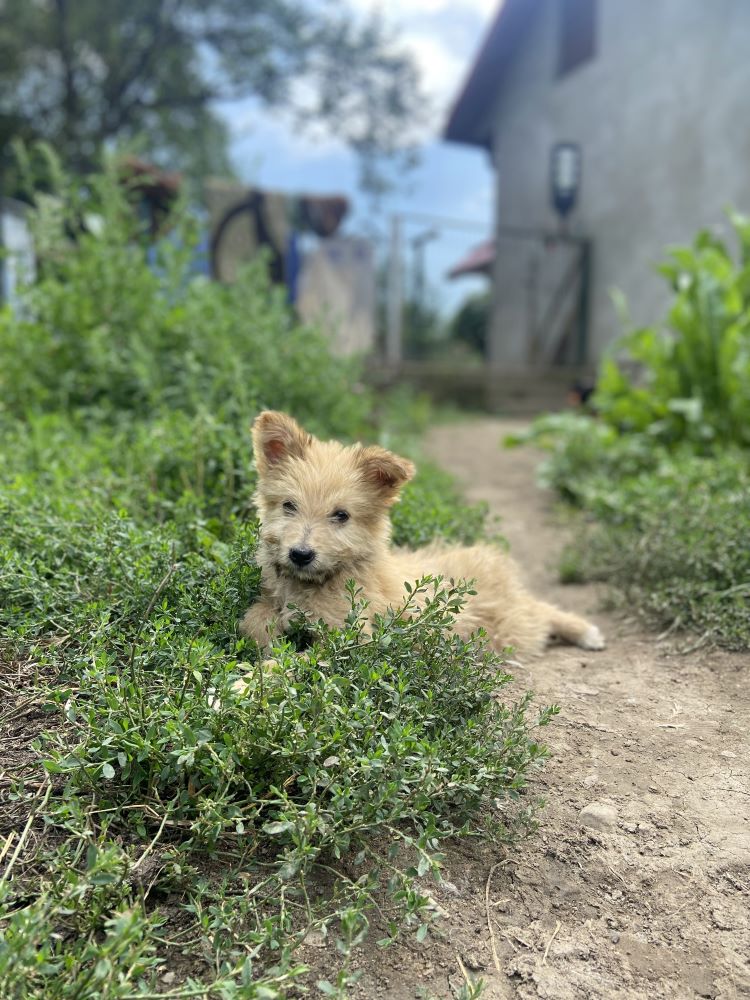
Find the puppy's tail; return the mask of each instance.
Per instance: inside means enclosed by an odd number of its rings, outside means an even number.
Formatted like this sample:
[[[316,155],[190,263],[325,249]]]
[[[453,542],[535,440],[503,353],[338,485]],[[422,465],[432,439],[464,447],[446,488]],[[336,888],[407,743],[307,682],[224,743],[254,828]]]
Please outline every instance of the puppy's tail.
[[[551,604],[542,604],[547,616],[549,624],[549,635],[557,637],[587,650],[600,650],[605,648],[605,639],[598,627],[581,616],[563,611]]]

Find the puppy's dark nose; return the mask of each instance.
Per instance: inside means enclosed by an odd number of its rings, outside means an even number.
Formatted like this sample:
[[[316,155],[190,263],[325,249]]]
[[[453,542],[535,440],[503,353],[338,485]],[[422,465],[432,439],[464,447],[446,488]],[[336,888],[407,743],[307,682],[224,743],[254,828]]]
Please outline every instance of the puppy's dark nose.
[[[309,548],[291,548],[289,551],[289,558],[297,567],[301,568],[311,563],[314,559],[316,554],[315,551]]]

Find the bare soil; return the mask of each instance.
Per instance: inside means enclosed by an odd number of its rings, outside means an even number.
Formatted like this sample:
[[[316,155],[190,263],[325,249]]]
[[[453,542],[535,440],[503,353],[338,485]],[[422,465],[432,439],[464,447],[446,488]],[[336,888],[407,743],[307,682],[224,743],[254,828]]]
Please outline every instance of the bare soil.
[[[567,531],[554,516],[552,498],[535,487],[535,472],[540,456],[531,449],[502,450],[501,438],[518,425],[489,419],[436,427],[428,437],[427,452],[459,477],[471,499],[488,501],[536,593],[591,616],[607,634],[608,648],[599,654],[561,646],[513,670],[518,688],[533,688],[541,704],[558,703],[562,711],[544,734],[552,753],[533,790],[547,800],[538,831],[515,847],[465,841],[447,855],[444,886],[429,888],[444,916],[423,946],[407,940],[382,953],[369,946],[353,963],[363,973],[354,995],[396,1000],[456,997],[467,978],[485,981],[485,1000],[562,1000],[750,997],[750,656],[703,650],[679,655],[672,639],[661,641],[634,621],[602,611],[602,594],[590,585],[563,586],[556,582],[556,561]],[[585,825],[580,811],[594,804],[600,828]]]

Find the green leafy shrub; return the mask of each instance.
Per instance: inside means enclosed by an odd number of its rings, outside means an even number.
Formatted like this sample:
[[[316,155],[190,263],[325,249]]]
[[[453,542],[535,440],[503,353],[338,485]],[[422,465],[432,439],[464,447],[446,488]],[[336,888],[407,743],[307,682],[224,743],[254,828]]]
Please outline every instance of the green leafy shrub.
[[[195,839],[212,845],[225,830],[262,832],[294,847],[282,863],[300,865],[328,850],[339,857],[367,835],[398,836],[390,827],[408,821],[442,825],[454,832],[488,797],[523,787],[527,770],[543,751],[524,734],[522,705],[510,711],[491,696],[508,678],[498,671],[500,660],[478,638],[463,642],[452,634],[451,621],[462,602],[462,590],[444,590],[426,580],[402,606],[377,621],[371,633],[363,634],[364,620],[356,604],[346,627],[338,631],[312,627],[317,641],[301,655],[286,641],[276,644],[272,659],[254,663],[240,660],[242,642],[227,656],[209,640],[192,634],[192,608],[164,599],[138,639],[138,648],[127,671],[116,671],[108,644],[90,643],[80,676],[80,692],[65,701],[71,727],[50,754],[46,767],[85,789],[98,787],[100,802],[172,804],[174,818],[193,818]],[[426,595],[424,610],[417,608],[416,594]]]
[[[468,504],[463,501],[454,481],[450,475],[428,462],[419,464],[417,476],[403,491],[399,501],[392,510],[393,540],[395,544],[416,547],[423,545],[437,537],[469,545],[485,535],[488,510],[486,503]]]
[[[651,327],[634,331],[618,342],[612,356],[604,361],[598,378],[593,404],[604,421],[621,431],[644,432],[668,444],[687,440],[704,449],[726,442],[750,446],[750,219],[735,213],[730,215],[740,255],[736,262],[726,244],[709,232],[699,232],[692,247],[673,248],[668,262],[659,267],[676,294],[667,318],[667,330]],[[635,365],[635,375],[627,372]]]
[[[245,984],[247,998],[277,995],[255,991],[293,974],[293,953],[311,927],[338,926],[344,951],[362,937],[375,899],[391,937],[404,922],[427,927],[430,903],[418,881],[439,868],[441,843],[470,823],[475,830],[487,823],[492,803],[514,800],[545,753],[525,716],[529,698],[507,707],[495,695],[508,679],[480,636],[465,642],[452,635],[451,622],[462,601],[462,591],[445,591],[428,581],[365,635],[357,599],[345,628],[332,631],[308,622],[314,642],[302,655],[287,641],[277,643],[273,660],[259,660],[252,646],[236,636],[235,620],[258,584],[254,524],[238,527],[231,543],[220,542],[198,523],[140,526],[124,514],[88,507],[79,497],[35,498],[20,490],[4,500],[11,531],[0,540],[0,595],[5,623],[43,665],[54,667],[60,678],[46,695],[65,723],[39,745],[47,772],[66,781],[47,822],[81,830],[81,809],[106,816],[108,836],[98,841],[97,857],[111,854],[113,837],[136,837],[139,852],[167,829],[183,831],[175,865],[200,864],[201,850],[219,850],[228,836],[241,848],[233,883],[186,890],[196,918],[205,906],[229,908],[216,963],[222,984]],[[13,915],[28,884],[15,885],[0,913],[9,922],[8,982],[28,979],[40,996],[76,996],[57,987],[63,962],[76,984],[94,982],[102,998],[128,996],[124,986],[153,972],[152,930],[161,912],[140,907],[126,878],[133,861],[119,855],[123,870],[110,906],[84,889],[89,867],[71,864],[65,883],[79,886],[72,903],[58,880],[59,895],[43,895],[24,918]],[[117,949],[108,937],[125,921],[132,930],[131,977],[117,975]],[[302,899],[333,865],[337,888],[310,908],[289,908],[288,895]],[[232,925],[239,871],[254,891],[240,921]],[[87,929],[72,949],[61,944],[72,921]],[[103,937],[102,965],[92,974],[92,949]],[[252,968],[242,961],[249,940],[258,952]],[[27,969],[36,947],[47,959]],[[553,711],[548,708],[536,720],[544,726]],[[508,822],[502,804],[494,823]]]
[[[562,559],[566,578],[604,579],[613,583],[626,606],[639,608],[658,629],[689,629],[720,645],[736,649],[750,648],[750,548],[747,544],[750,530],[750,476],[746,456],[733,454],[710,458],[684,454],[664,459],[651,473],[615,481],[603,475],[587,481],[585,505],[596,521],[569,546]]]
[[[696,454],[690,442],[668,448],[647,434],[622,433],[594,418],[569,413],[539,418],[527,437],[550,452],[539,468],[540,480],[578,510],[585,521],[563,553],[558,571],[564,583],[596,579],[612,583],[616,598],[632,610],[640,610],[655,627],[694,630],[713,643],[737,649],[750,647],[750,564],[745,540],[750,524],[750,485],[747,454],[739,449],[722,449],[715,455]]]
[[[156,249],[156,265],[150,264],[143,241],[134,230],[132,209],[114,171],[93,178],[83,203],[75,185],[65,182],[53,212],[43,200],[33,229],[46,261],[41,280],[26,293],[21,310],[0,310],[0,339],[4,362],[0,371],[0,405],[13,416],[24,416],[30,411],[86,411],[99,422],[135,415],[141,418],[171,410],[187,415],[205,415],[245,429],[252,416],[262,408],[286,408],[316,431],[355,436],[368,430],[373,398],[358,381],[359,363],[332,356],[327,338],[318,330],[295,323],[280,290],[270,291],[260,262],[229,288],[190,274],[197,234],[188,212],[179,213]],[[95,208],[102,217],[96,232],[77,232],[75,246],[69,237],[81,216]]]
[[[360,384],[358,365],[332,357],[322,334],[297,325],[256,268],[231,290],[189,277],[191,223],[179,219],[152,269],[126,197],[108,174],[80,190],[57,177],[63,200],[43,200],[36,228],[44,272],[16,314],[0,312],[0,658],[34,666],[33,703],[49,713],[50,731],[36,741],[5,805],[30,816],[0,884],[0,992],[13,998],[123,1000],[165,989],[159,976],[176,948],[187,967],[167,995],[274,1000],[307,970],[294,956],[310,929],[335,935],[343,969],[323,991],[343,994],[350,951],[363,939],[374,911],[387,944],[405,924],[423,940],[432,917],[423,879],[438,876],[443,841],[470,831],[507,835],[514,812],[521,831],[534,812],[515,800],[546,753],[535,732],[554,710],[529,718],[528,697],[507,706],[497,698],[508,678],[480,635],[464,642],[450,628],[464,593],[423,581],[421,611],[413,595],[365,634],[357,594],[345,628],[330,631],[306,622],[313,644],[302,654],[282,640],[269,658],[237,633],[236,620],[258,593],[257,526],[249,504],[255,481],[249,446],[249,421],[262,406],[290,410],[317,434],[348,438],[412,434],[424,420],[424,408],[409,401],[378,400]],[[471,541],[484,531],[485,510],[463,504],[450,478],[427,465],[394,511],[395,533],[400,544],[418,545],[435,536]],[[93,205],[103,215],[102,235],[80,232],[80,219]],[[36,791],[41,761],[47,774]]]
[[[735,262],[726,245],[710,234],[700,232],[692,247],[671,250],[670,259],[661,269],[676,292],[665,332],[653,326],[627,334],[603,364],[593,401],[596,416],[571,414],[546,416],[536,421],[530,432],[509,443],[532,440],[550,453],[540,469],[541,479],[567,501],[584,510],[593,523],[564,552],[560,569],[563,580],[595,578],[610,581],[630,608],[640,609],[657,627],[695,630],[706,640],[737,649],[750,647],[750,567],[747,542],[750,505],[747,450],[750,438],[750,221],[736,214],[731,216],[740,256]]]
[[[135,986],[151,980],[159,967],[154,936],[161,922],[153,915],[148,916],[141,902],[134,899],[127,882],[130,858],[111,841],[102,846],[81,839],[70,853],[65,848],[50,858],[32,902],[18,909],[14,904],[15,893],[6,886],[0,887],[0,919],[7,919],[0,942],[0,978],[4,997],[64,1000],[86,997],[105,997],[109,1000],[132,997]]]
[[[622,434],[607,423],[582,414],[568,412],[538,417],[527,432],[510,436],[505,439],[505,445],[511,447],[532,442],[549,453],[538,470],[541,484],[558,492],[567,502],[585,507],[591,481],[601,479],[615,484],[621,478],[636,475],[654,468],[666,451],[654,438],[639,434]]]

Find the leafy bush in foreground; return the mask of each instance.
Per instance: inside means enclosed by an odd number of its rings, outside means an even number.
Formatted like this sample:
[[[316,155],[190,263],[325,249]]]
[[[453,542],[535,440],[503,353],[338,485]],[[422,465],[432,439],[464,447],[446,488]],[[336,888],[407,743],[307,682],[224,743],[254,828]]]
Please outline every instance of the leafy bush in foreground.
[[[105,997],[114,1000],[133,996],[133,986],[153,976],[160,965],[153,938],[161,922],[153,915],[148,915],[139,901],[133,899],[126,882],[130,858],[111,841],[100,849],[96,842],[79,840],[74,849],[61,851],[49,861],[32,902],[19,908],[15,888],[0,887],[0,919],[7,918],[0,944],[0,980],[4,997],[64,999]]]
[[[35,681],[3,721],[32,705],[49,713],[49,732],[29,747],[0,803],[22,832],[7,849],[0,884],[0,993],[16,1000],[134,1000],[137,996],[277,998],[306,972],[297,951],[310,929],[335,936],[343,969],[322,991],[344,996],[349,954],[375,919],[385,945],[405,924],[426,935],[432,905],[421,881],[438,871],[446,837],[489,829],[504,834],[514,810],[522,830],[532,812],[512,803],[545,753],[535,736],[553,710],[527,719],[528,697],[507,706],[496,697],[508,678],[480,635],[464,643],[452,635],[451,622],[464,594],[424,580],[426,607],[417,611],[414,595],[365,634],[356,594],[346,627],[329,631],[307,622],[312,643],[303,654],[282,640],[269,657],[237,635],[236,620],[258,591],[257,526],[249,506],[255,478],[249,454],[249,422],[262,405],[288,409],[319,434],[351,438],[418,427],[422,412],[402,402],[396,411],[359,384],[357,366],[331,356],[323,335],[297,326],[256,269],[232,290],[188,278],[189,224],[183,222],[151,271],[122,191],[108,177],[93,179],[85,198],[99,202],[104,232],[68,238],[84,208],[75,189],[46,206],[38,227],[45,271],[17,315],[0,312],[0,659]],[[394,518],[399,543],[418,545],[436,535],[470,541],[483,531],[485,511],[462,504],[449,477],[427,466],[410,486]],[[176,955],[180,971],[171,987],[159,978]]]
[[[345,954],[365,932],[373,905],[386,938],[394,937],[403,921],[428,929],[429,900],[419,880],[439,868],[441,843],[470,823],[474,829],[508,822],[502,801],[515,798],[546,751],[535,741],[526,718],[527,697],[509,708],[495,697],[508,679],[480,636],[465,642],[452,635],[451,623],[464,595],[428,581],[365,634],[356,595],[346,627],[332,631],[308,622],[313,642],[303,654],[283,640],[263,662],[233,631],[233,623],[258,577],[249,559],[254,541],[252,525],[231,543],[188,549],[186,536],[95,515],[87,526],[65,518],[52,523],[48,541],[21,526],[3,543],[3,604],[15,633],[34,646],[41,665],[63,672],[46,697],[64,715],[64,727],[40,743],[47,773],[66,782],[46,813],[51,826],[80,831],[57,856],[67,875],[54,879],[29,910],[18,905],[36,891],[27,877],[12,881],[0,901],[0,918],[9,921],[0,963],[8,985],[27,983],[26,997],[131,997],[137,984],[150,982],[155,966],[152,928],[164,919],[158,909],[140,902],[131,875],[145,849],[159,856],[156,884],[184,893],[194,935],[203,933],[197,917],[207,905],[228,907],[212,976],[230,995],[247,998],[281,996],[284,981],[304,971],[293,962],[296,949],[310,929],[332,927]],[[225,859],[219,886],[197,874],[206,849]],[[117,956],[132,967],[132,976],[114,976]],[[133,950],[114,947],[127,926]],[[94,934],[101,950],[93,972]],[[544,726],[553,711],[548,708],[536,720]],[[85,889],[87,880],[109,892]],[[31,961],[37,947],[45,962]]]

